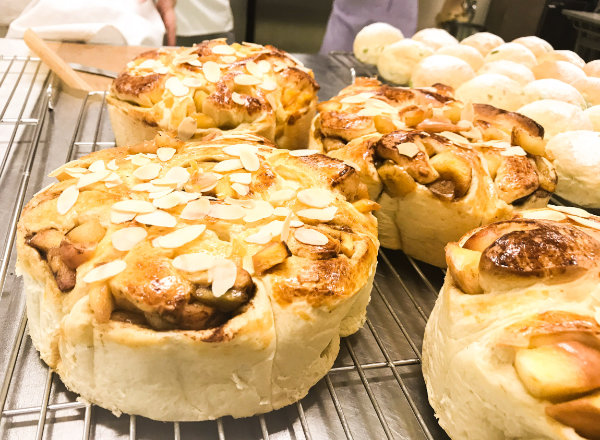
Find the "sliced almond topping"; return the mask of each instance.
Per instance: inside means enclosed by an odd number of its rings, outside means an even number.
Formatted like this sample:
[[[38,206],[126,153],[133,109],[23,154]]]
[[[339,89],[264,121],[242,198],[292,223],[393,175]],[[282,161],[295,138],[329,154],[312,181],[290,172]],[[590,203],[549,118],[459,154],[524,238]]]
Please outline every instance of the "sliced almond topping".
[[[145,60],[137,66],[138,69],[145,70],[153,70],[154,68],[156,63],[155,60],[151,59],[146,59],[148,60]]]
[[[550,208],[554,210],[562,212],[568,215],[572,215],[584,218],[587,218],[592,216],[593,215],[583,209],[574,207],[563,206],[553,205],[548,205],[548,208]]]
[[[190,193],[182,191],[174,191],[162,197],[156,198],[152,202],[155,207],[162,209],[170,209],[180,204],[186,203],[192,200],[194,200],[201,196],[197,193]]]
[[[168,67],[161,64],[162,65],[158,65],[154,68],[153,72],[159,74],[167,74],[169,71]]]
[[[600,222],[593,221],[588,218],[584,218],[577,216],[573,216],[569,215],[568,217],[572,220],[584,226],[598,230],[600,230]]]
[[[119,224],[132,220],[137,215],[134,213],[129,213],[118,211],[111,210],[110,215],[110,219],[111,223],[118,224]]]
[[[245,169],[252,172],[258,170],[260,166],[260,161],[258,157],[254,152],[247,150],[242,150],[240,153],[240,159],[242,164]]]
[[[527,154],[524,149],[518,146],[511,146],[503,150],[499,153],[503,156],[526,156]]]
[[[193,88],[198,88],[203,87],[206,83],[203,79],[191,77],[186,77],[182,82],[186,87]]]
[[[203,64],[202,70],[207,81],[214,83],[218,82],[221,76],[220,67],[216,62],[212,61],[208,61]]]
[[[189,116],[184,118],[181,122],[178,127],[178,137],[182,140],[188,140],[192,138],[196,132],[197,126],[197,122],[195,118]]]
[[[194,183],[198,187],[201,192],[211,191],[216,185],[218,181],[222,176],[216,173],[204,173],[199,176],[195,177]]]
[[[133,191],[140,192],[150,192],[163,191],[164,188],[152,185],[152,184],[148,182],[144,182],[144,183],[137,184],[131,187],[132,192]]]
[[[223,295],[234,286],[237,275],[237,265],[231,260],[224,259],[216,262],[214,266],[211,268],[212,288],[211,286],[212,292],[215,297],[219,297]]]
[[[141,214],[150,213],[156,209],[151,202],[146,201],[142,200],[130,199],[119,201],[112,205],[112,209],[116,211],[131,213]]]
[[[74,184],[64,189],[57,199],[57,210],[60,215],[66,214],[75,204],[78,198],[79,192],[78,188]]]
[[[327,222],[333,220],[337,211],[337,207],[330,207],[319,209],[314,208],[301,210],[298,211],[297,214],[300,217]]]
[[[239,93],[235,92],[233,92],[232,95],[232,101],[237,104],[243,106],[247,105],[246,104],[246,101]]]
[[[150,182],[154,185],[183,185],[189,180],[190,176],[189,172],[184,168],[179,166],[175,166],[168,170],[164,177],[159,179],[155,179]]]
[[[302,221],[298,220],[291,220],[290,223],[290,227],[297,228],[301,227],[305,224]]]
[[[283,202],[288,201],[294,198],[296,194],[296,191],[292,189],[281,189],[283,190],[278,190],[271,193],[270,195],[270,199],[271,203],[276,204],[282,203]]]
[[[298,150],[294,150],[290,151],[290,155],[293,156],[297,157],[301,157],[313,155],[318,153],[318,151],[314,150],[304,149],[300,149]]]
[[[165,84],[165,88],[170,91],[173,95],[178,97],[187,95],[189,92],[189,88],[184,85],[177,77],[171,77],[167,79]]]
[[[160,191],[149,192],[148,196],[151,199],[155,199],[159,198],[164,197],[174,191],[173,187],[169,188],[163,189]],[[160,188],[165,188],[163,187],[157,187]]]
[[[229,155],[239,157],[243,151],[249,151],[258,154],[259,150],[258,146],[247,144],[237,144],[233,145],[229,145],[223,148],[223,152]]]
[[[168,161],[173,157],[176,152],[176,148],[163,147],[161,147],[157,149],[157,156],[160,161],[164,162]]]
[[[259,86],[262,89],[268,91],[273,91],[277,89],[277,84],[273,79],[269,78],[265,78]]]
[[[412,158],[417,155],[420,151],[418,147],[415,143],[409,142],[405,142],[407,143],[402,143],[397,145],[396,147],[399,153],[410,158]]]
[[[253,209],[255,206],[255,201],[250,199],[235,199],[230,197],[226,197],[224,201],[226,204],[243,206],[241,207],[248,209]]]
[[[190,225],[176,230],[168,234],[156,238],[152,241],[153,246],[172,249],[180,247],[196,239],[203,233],[206,228],[206,225]]]
[[[233,182],[241,184],[247,185],[251,184],[252,178],[252,174],[250,173],[233,173],[229,175],[229,178],[232,183]]]
[[[364,93],[360,93],[353,95],[347,96],[341,99],[340,102],[345,103],[351,104],[358,103],[363,103],[367,101],[367,99],[368,99],[375,95],[375,93],[371,92],[362,92]]]
[[[93,162],[88,168],[89,171],[94,172],[104,171],[106,168],[103,160],[97,160]]]
[[[260,69],[257,63],[251,60],[250,60],[248,61],[247,61],[245,66],[249,74],[254,76],[257,77],[261,77],[263,73]]]
[[[287,241],[289,237],[291,221],[292,213],[290,212],[286,217],[282,225],[281,236],[281,240],[285,242]]]
[[[81,167],[66,167],[65,169],[64,167],[64,172],[69,175],[69,176],[78,178],[85,174],[89,172],[89,170],[85,168]],[[56,175],[58,175],[53,172],[48,176],[52,177],[56,177]]]
[[[139,227],[127,227],[117,231],[112,234],[111,238],[113,247],[119,251],[128,251],[132,249],[135,245],[144,239],[147,235],[146,229]]]
[[[215,54],[220,55],[231,55],[235,54],[235,49],[230,46],[226,45],[217,45],[213,47],[212,47],[211,51]]]
[[[258,232],[250,235],[244,239],[246,242],[258,244],[265,244],[272,240],[276,236],[280,235],[283,229],[284,221],[275,220],[260,228]]]
[[[310,189],[305,189],[298,192],[297,197],[299,201],[309,206],[316,208],[324,208],[330,205],[335,199],[334,194],[330,191],[326,189],[320,188],[308,188]]]
[[[273,214],[278,217],[286,217],[292,212],[289,208],[285,207],[278,207],[274,209],[274,213]]]
[[[244,86],[248,86],[257,85],[261,83],[262,82],[260,79],[248,74],[239,74],[234,77],[234,82],[239,85]]]
[[[231,187],[236,193],[242,196],[246,196],[249,193],[250,189],[248,185],[246,185],[238,183],[232,183]]]
[[[84,276],[83,281],[87,283],[92,283],[103,280],[108,279],[113,277],[121,272],[126,269],[127,265],[125,261],[121,260],[114,260],[114,261],[98,266],[92,269]]]
[[[270,217],[274,212],[274,208],[269,202],[261,200],[256,200],[253,207],[247,211],[247,213],[243,218],[245,222],[250,223],[254,222]]]
[[[245,216],[246,210],[240,206],[234,205],[215,204],[210,206],[208,214],[211,217],[224,220],[236,220],[240,219]]]
[[[79,178],[77,183],[77,187],[81,189],[82,188],[98,182],[102,181],[109,176],[112,172],[106,169],[102,169],[104,170],[83,175]]]
[[[218,163],[213,167],[213,170],[217,172],[224,172],[237,170],[243,168],[242,161],[239,159],[228,159],[230,160],[225,160]]]
[[[469,140],[466,138],[458,134],[448,131],[444,131],[439,133],[439,135],[443,136],[451,141],[462,145],[463,144],[469,144]]]
[[[271,66],[269,62],[265,60],[262,60],[258,62],[257,65],[262,74],[269,72],[271,70]]]
[[[147,164],[151,162],[151,159],[144,154],[143,153],[139,153],[137,154],[129,157],[132,163],[133,164],[137,166],[142,166]]]
[[[566,220],[567,216],[560,212],[548,209],[542,209],[544,210],[526,211],[521,213],[522,217],[528,219],[535,219],[557,221],[561,221]]]
[[[187,272],[192,272],[203,271],[211,269],[215,264],[216,258],[212,255],[201,252],[193,253],[183,254],[176,257],[173,261],[173,266],[178,269]]]
[[[294,237],[302,243],[310,245],[321,246],[327,244],[329,240],[325,235],[318,231],[314,229],[304,228],[300,228],[294,231]]]
[[[162,168],[160,164],[154,163],[150,163],[148,164],[136,169],[133,173],[133,176],[141,180],[152,180],[158,176]]]
[[[226,64],[232,64],[236,62],[237,61],[237,57],[232,55],[230,56],[223,56],[221,59],[222,62]]]
[[[184,208],[180,214],[180,218],[186,220],[196,220],[204,218],[208,213],[210,209],[211,205],[209,200],[205,198],[201,198],[201,199],[188,203]]]
[[[152,225],[162,227],[174,227],[177,222],[176,218],[170,214],[164,211],[160,210],[156,210],[152,212],[147,214],[141,214],[136,216],[135,219],[137,222],[148,225]]]

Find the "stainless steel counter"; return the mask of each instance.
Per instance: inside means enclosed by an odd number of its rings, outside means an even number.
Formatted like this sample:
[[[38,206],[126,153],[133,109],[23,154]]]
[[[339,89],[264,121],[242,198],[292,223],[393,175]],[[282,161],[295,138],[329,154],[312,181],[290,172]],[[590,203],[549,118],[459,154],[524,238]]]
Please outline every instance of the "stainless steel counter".
[[[0,106],[13,106],[17,109],[13,116],[0,112],[0,128],[19,133],[1,144],[0,159],[6,154],[6,167],[0,167],[0,236],[4,243],[0,271],[1,294],[0,299],[0,439],[52,438],[139,439],[329,439],[448,439],[437,424],[427,401],[420,366],[420,353],[424,327],[442,282],[443,272],[439,269],[411,260],[401,252],[382,250],[366,326],[356,334],[343,340],[340,353],[332,371],[299,403],[265,415],[237,420],[227,417],[219,420],[199,423],[163,423],[128,415],[115,416],[106,410],[77,400],[77,395],[66,390],[59,378],[41,361],[27,334],[22,283],[14,272],[14,234],[18,213],[34,193],[53,181],[46,175],[62,163],[95,150],[114,146],[114,139],[107,116],[103,93],[80,94],[60,91],[50,97],[43,93],[34,107],[26,93],[33,78],[17,80],[20,70],[37,69],[38,61],[18,58],[3,61],[4,70],[0,72],[0,96],[9,96]],[[328,99],[350,82],[352,60],[313,56],[299,56],[313,70],[321,86],[320,99]],[[44,79],[44,71],[38,71],[38,81]],[[47,110],[50,102],[54,111]],[[10,95],[13,89],[21,92]]]

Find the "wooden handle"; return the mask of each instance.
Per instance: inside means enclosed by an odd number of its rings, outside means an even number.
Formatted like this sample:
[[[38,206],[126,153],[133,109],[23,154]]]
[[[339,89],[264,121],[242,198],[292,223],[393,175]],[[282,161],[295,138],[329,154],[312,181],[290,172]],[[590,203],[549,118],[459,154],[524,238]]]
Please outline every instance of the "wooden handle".
[[[79,75],[55,52],[31,29],[27,29],[24,34],[24,40],[28,47],[53,71],[69,86],[71,87],[88,91],[93,91],[92,87]]]

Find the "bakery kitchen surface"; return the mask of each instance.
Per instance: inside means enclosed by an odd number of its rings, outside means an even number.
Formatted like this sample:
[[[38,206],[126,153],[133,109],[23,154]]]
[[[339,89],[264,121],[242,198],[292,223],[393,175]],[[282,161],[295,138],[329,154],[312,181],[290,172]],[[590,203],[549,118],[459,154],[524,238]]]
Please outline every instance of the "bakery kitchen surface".
[[[600,61],[593,61],[597,49],[564,10],[556,32],[545,35],[543,17],[537,30],[517,33],[491,19],[498,6],[493,2],[446,2],[437,16],[409,31],[381,22],[359,27],[344,49],[315,54],[319,46],[298,49],[272,29],[269,40],[261,34],[261,7],[250,3],[245,36],[205,39],[188,46],[117,46],[45,41],[28,31],[23,39],[0,39],[0,222],[4,243],[0,265],[0,439],[307,439],[600,440],[600,216]],[[73,72],[65,61],[118,71],[114,80]],[[324,42],[329,44],[336,11],[344,2],[335,1]],[[593,28],[593,11],[576,14]],[[298,18],[297,31],[310,32]],[[318,31],[325,33],[326,13]]]

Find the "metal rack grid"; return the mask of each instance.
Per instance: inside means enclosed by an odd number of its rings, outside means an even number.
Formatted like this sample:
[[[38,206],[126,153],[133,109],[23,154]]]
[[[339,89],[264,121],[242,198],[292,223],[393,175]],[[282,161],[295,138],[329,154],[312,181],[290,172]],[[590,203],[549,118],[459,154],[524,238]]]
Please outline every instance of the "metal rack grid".
[[[274,412],[246,419],[223,418],[215,421],[192,423],[162,423],[135,416],[116,416],[103,409],[79,400],[40,359],[28,336],[22,285],[15,274],[13,245],[18,214],[27,200],[50,180],[44,176],[64,162],[96,150],[114,146],[114,139],[106,115],[105,94],[101,92],[79,95],[71,91],[52,96],[49,76],[43,84],[49,88],[41,95],[29,118],[24,110],[15,118],[0,119],[1,124],[25,125],[32,132],[24,150],[10,137],[5,154],[7,166],[0,175],[2,206],[11,206],[0,225],[6,240],[0,267],[0,320],[1,324],[0,371],[2,387],[0,391],[0,437],[4,439],[21,438],[99,438],[103,439],[140,438],[296,439],[363,439],[367,438],[410,439],[448,439],[437,423],[427,402],[420,366],[420,353],[424,327],[442,282],[443,273],[440,269],[417,262],[400,252],[384,250],[380,252],[378,269],[366,324],[357,334],[342,340],[339,356],[330,372],[298,403]],[[332,95],[347,83],[343,75],[333,73],[324,93]],[[336,65],[315,58],[312,66],[319,77],[319,72],[331,74]],[[28,93],[20,105],[25,109],[30,98]],[[35,63],[40,68],[37,60],[27,59],[26,63]],[[27,84],[16,82],[14,89]],[[15,58],[13,64],[26,61]]]

